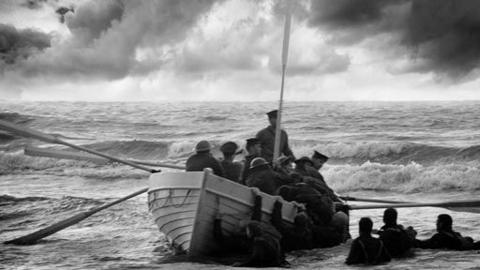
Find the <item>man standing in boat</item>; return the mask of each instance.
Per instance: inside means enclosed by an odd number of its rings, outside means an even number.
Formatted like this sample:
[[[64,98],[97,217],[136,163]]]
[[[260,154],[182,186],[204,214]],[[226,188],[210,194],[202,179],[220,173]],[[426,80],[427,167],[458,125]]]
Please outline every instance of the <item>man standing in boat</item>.
[[[270,124],[269,126],[261,130],[256,134],[256,138],[260,141],[262,149],[261,156],[268,162],[272,163],[274,151],[275,139],[276,126],[278,110],[274,110],[267,113],[268,117],[268,120]],[[295,161],[295,157],[289,146],[288,140],[288,136],[285,130],[282,129],[280,133],[280,142],[279,155],[283,154],[288,157]]]

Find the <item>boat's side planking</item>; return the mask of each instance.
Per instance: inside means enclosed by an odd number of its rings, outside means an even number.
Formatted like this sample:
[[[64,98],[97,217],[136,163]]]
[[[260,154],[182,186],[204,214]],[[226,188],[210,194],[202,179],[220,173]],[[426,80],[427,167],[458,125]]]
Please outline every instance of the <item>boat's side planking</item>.
[[[154,174],[150,178],[149,207],[160,230],[173,242],[174,246],[179,247],[192,256],[211,254],[215,249],[219,248],[213,237],[213,221],[217,215],[221,216],[223,233],[227,235],[237,232],[240,221],[250,219],[254,200],[254,192],[250,188],[212,174],[208,169],[203,172],[185,172]],[[282,215],[287,226],[291,225],[300,205],[284,201],[280,197],[274,196],[259,192],[262,197],[262,221],[269,223],[271,211],[276,200],[283,201]]]

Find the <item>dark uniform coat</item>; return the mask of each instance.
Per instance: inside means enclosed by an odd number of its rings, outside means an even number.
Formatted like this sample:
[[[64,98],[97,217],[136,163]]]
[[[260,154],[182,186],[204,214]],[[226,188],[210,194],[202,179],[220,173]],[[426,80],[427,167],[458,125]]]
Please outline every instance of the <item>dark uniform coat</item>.
[[[244,184],[246,183],[246,179],[247,179],[250,173],[250,167],[251,163],[254,158],[255,158],[260,156],[254,155],[247,155],[249,156],[245,156],[245,160],[244,162],[242,174],[241,179],[241,183]]]
[[[236,182],[240,183],[243,166],[240,162],[234,162],[227,160],[223,160],[221,161],[221,165],[223,168],[225,173],[224,177],[235,182]]]
[[[256,134],[256,138],[260,141],[262,149],[262,157],[268,162],[272,162],[274,150],[275,138],[275,130],[272,126],[268,126],[268,127],[261,130]],[[284,153],[285,156],[292,157],[294,160],[295,158],[289,146],[288,141],[288,137],[287,133],[283,130],[281,130],[280,143],[280,154]]]
[[[415,240],[415,246],[420,248],[433,249],[440,249],[461,250],[465,250],[472,249],[474,245],[471,238],[464,237],[459,233],[452,230],[450,231],[445,231],[443,230],[433,235],[430,239],[424,240]]]
[[[211,168],[213,171],[215,175],[223,177],[225,175],[224,170],[218,160],[217,160],[208,152],[204,153],[197,153],[191,156],[187,159],[186,166],[186,171],[202,171],[206,168]]]
[[[277,189],[281,186],[289,183],[289,179],[285,179],[279,174],[274,171],[267,165],[261,165],[250,170],[250,174],[246,181],[246,185],[252,187],[256,187],[260,189],[260,191],[264,192],[271,195],[274,195]]]
[[[387,226],[387,225],[382,226],[382,227],[378,233],[386,248],[390,255],[394,258],[404,257],[402,256],[408,255],[408,251],[413,247],[413,238],[409,236],[407,232],[402,225],[394,224],[396,225],[391,225]]]

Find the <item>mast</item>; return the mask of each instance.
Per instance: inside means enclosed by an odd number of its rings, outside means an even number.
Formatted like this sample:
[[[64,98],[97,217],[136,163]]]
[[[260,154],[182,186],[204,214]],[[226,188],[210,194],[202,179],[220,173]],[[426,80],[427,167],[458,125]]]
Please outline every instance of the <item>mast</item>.
[[[281,87],[279,105],[276,124],[275,136],[274,151],[272,163],[275,163],[280,153],[280,147],[281,125],[281,121],[283,102],[284,85],[288,55],[289,42],[290,34],[291,18],[290,7],[290,1],[286,0],[286,9],[284,29],[284,33],[282,53],[282,72]]]

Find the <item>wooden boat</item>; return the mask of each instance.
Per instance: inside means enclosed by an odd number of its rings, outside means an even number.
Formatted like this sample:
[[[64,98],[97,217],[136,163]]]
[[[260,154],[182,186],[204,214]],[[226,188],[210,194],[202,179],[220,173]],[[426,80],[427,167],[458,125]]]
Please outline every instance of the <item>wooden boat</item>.
[[[148,203],[149,208],[160,231],[166,235],[173,247],[180,251],[185,252],[190,256],[210,255],[218,246],[213,236],[213,222],[218,213],[222,216],[222,230],[225,235],[231,234],[238,230],[238,225],[241,220],[250,220],[251,210],[253,206],[254,194],[253,189],[213,174],[209,168],[202,172],[165,172],[151,175],[149,180]],[[262,198],[262,221],[269,224],[272,207],[275,201],[280,199],[283,203],[282,216],[286,226],[292,226],[294,218],[297,212],[304,205],[283,201],[281,197],[269,195],[258,191]]]

